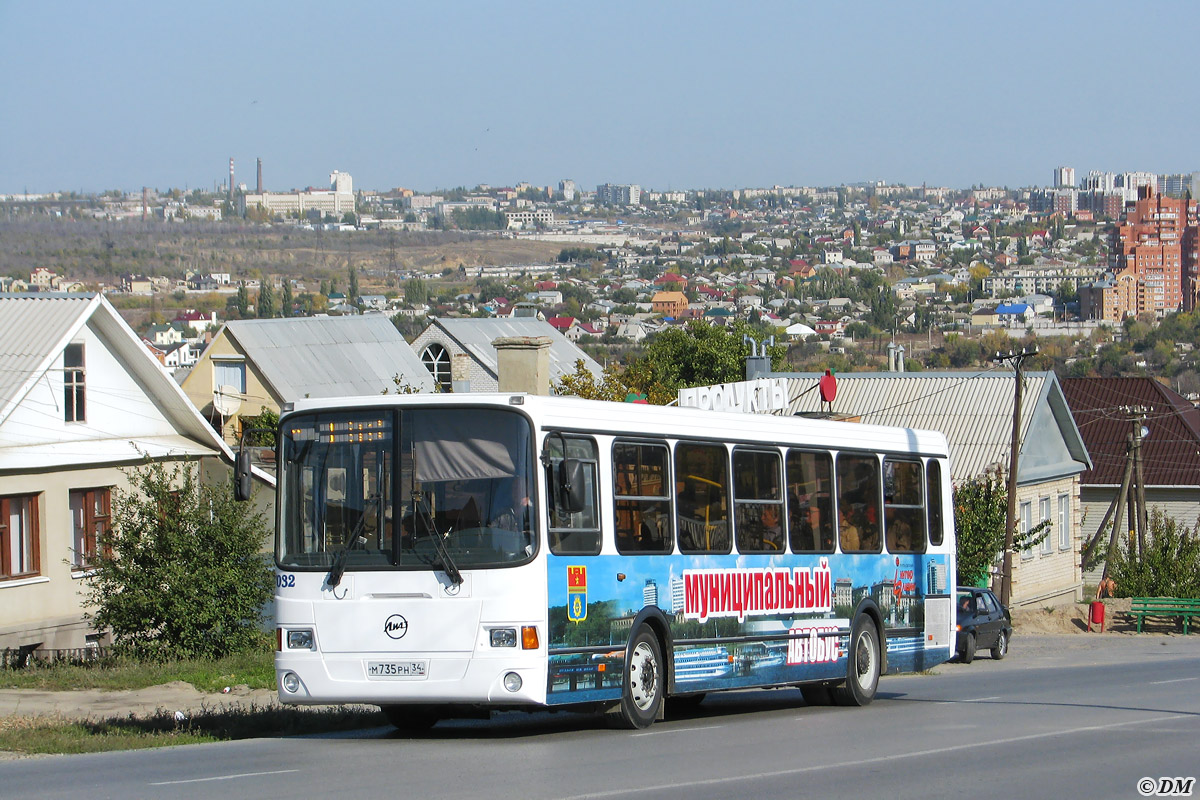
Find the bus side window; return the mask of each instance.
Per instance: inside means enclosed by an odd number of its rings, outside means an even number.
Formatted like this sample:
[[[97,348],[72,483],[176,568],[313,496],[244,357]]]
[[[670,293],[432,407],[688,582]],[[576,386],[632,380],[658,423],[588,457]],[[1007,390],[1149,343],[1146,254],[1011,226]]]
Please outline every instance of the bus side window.
[[[786,466],[787,508],[789,538],[792,551],[796,553],[832,553],[834,548],[834,519],[832,485],[832,458],[829,453],[807,452],[792,450],[787,453]]]
[[[925,551],[925,511],[922,495],[924,481],[921,462],[917,461],[904,461],[887,458],[884,464],[885,533],[888,551],[894,553],[916,553]]]
[[[618,552],[667,553],[672,551],[673,537],[670,514],[668,451],[664,444],[636,442],[615,442],[613,448],[616,544]]]
[[[733,453],[736,536],[738,551],[744,553],[774,553],[784,551],[782,509],[782,496],[780,488],[781,460],[778,452],[745,450],[738,448]]]
[[[688,553],[729,553],[731,548],[728,492],[728,452],[724,446],[703,444],[682,443],[675,446],[676,516],[680,551]]]
[[[931,545],[938,546],[943,543],[941,462],[930,460],[926,466],[926,482],[927,486],[926,499],[929,541]]]
[[[594,439],[575,437],[562,437],[555,435],[547,438],[549,462],[546,466],[548,487],[553,486],[552,478],[563,458],[562,446],[565,440],[568,456],[579,461],[583,465],[586,505],[581,512],[569,513],[558,506],[553,491],[549,492],[550,512],[549,545],[552,553],[564,555],[594,555],[599,553],[601,548],[601,536],[597,504],[598,449]]]
[[[880,552],[880,502],[881,486],[879,460],[873,456],[839,455],[837,462],[837,488],[840,548],[844,552]]]

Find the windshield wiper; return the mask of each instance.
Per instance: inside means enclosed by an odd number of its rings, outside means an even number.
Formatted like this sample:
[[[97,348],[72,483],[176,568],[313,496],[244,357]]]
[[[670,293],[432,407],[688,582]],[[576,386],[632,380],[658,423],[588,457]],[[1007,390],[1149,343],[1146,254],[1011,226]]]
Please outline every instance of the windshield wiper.
[[[340,583],[344,573],[350,550],[366,545],[367,539],[363,532],[370,514],[377,510],[381,498],[377,493],[368,497],[365,507],[358,521],[352,530],[344,546],[335,554],[326,582],[330,588],[337,587]]]
[[[415,490],[412,494],[413,506],[417,511],[433,545],[443,570],[454,585],[461,585],[463,580],[445,545],[444,538],[437,530],[431,514],[421,492]]]

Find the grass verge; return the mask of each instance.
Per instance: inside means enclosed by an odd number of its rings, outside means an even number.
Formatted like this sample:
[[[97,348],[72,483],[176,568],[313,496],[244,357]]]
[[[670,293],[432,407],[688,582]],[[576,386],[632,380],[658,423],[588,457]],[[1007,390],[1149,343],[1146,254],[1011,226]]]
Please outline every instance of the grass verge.
[[[179,721],[172,712],[161,711],[149,717],[130,716],[81,721],[47,717],[0,717],[0,750],[30,755],[41,754],[73,754],[149,748],[254,738],[323,733],[387,725],[384,715],[371,707],[343,707],[327,709],[291,709],[251,706],[243,709],[201,710]]]

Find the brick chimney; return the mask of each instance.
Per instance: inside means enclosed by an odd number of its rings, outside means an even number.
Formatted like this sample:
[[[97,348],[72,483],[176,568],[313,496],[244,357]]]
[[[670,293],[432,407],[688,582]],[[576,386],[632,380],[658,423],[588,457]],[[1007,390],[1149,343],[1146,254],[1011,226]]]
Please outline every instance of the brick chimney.
[[[553,339],[545,336],[499,337],[492,342],[497,351],[498,388],[500,392],[523,392],[540,395],[550,395],[549,350]]]

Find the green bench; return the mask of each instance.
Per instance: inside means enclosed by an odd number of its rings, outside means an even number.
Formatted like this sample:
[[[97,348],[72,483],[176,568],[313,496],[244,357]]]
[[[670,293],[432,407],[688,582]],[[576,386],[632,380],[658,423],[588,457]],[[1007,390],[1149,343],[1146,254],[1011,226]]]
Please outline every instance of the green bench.
[[[1137,632],[1142,632],[1143,622],[1146,616],[1177,618],[1182,618],[1184,635],[1188,633],[1190,619],[1194,617],[1200,617],[1200,599],[1184,598],[1149,597],[1136,597],[1131,599],[1131,614],[1137,618]]]

